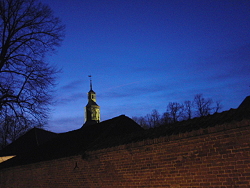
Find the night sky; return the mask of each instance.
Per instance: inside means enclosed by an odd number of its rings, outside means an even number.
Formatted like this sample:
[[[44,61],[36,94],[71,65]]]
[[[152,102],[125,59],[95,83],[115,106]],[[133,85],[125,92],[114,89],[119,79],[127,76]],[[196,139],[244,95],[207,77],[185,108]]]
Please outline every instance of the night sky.
[[[54,10],[54,15],[60,18],[66,26],[66,36],[61,47],[57,48],[57,53],[46,58],[50,63],[63,70],[58,76],[55,97],[56,103],[52,109],[47,129],[57,132],[64,132],[80,128],[84,122],[84,108],[87,103],[87,93],[89,89],[89,79],[88,75],[92,75],[93,89],[97,95],[97,103],[101,108],[101,121],[105,120],[124,114],[130,117],[135,116],[144,116],[156,109],[161,113],[165,112],[169,102],[183,102],[187,100],[193,100],[194,95],[201,93],[207,98],[211,98],[215,101],[220,100],[223,106],[222,111],[232,108],[237,108],[244,98],[250,94],[250,0],[244,0],[102,0],[42,0]]]

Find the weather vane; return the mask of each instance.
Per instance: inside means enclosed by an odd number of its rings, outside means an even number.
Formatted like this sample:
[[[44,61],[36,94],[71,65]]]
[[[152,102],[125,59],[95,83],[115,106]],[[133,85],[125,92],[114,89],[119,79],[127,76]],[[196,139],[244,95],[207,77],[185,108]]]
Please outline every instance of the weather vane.
[[[89,75],[88,76],[90,79],[90,88],[92,91],[92,81],[91,77],[93,76]]]

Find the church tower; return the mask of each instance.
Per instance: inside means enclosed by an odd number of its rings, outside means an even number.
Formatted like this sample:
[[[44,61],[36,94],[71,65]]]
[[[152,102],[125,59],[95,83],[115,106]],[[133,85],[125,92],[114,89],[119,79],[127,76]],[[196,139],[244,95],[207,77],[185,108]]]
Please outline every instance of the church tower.
[[[97,105],[96,100],[96,93],[93,91],[92,86],[92,82],[91,75],[89,75],[90,79],[90,91],[88,93],[88,102],[85,108],[85,123],[99,123],[100,121],[100,107]]]

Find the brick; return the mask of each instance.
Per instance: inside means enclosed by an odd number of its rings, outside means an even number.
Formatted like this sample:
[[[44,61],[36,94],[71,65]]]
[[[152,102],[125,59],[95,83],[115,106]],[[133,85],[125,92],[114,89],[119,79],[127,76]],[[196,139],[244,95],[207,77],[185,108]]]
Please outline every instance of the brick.
[[[225,188],[234,187],[245,188],[250,186],[250,147],[249,143],[250,133],[250,126],[225,130],[216,132],[217,128],[213,127],[212,132],[208,134],[204,135],[192,133],[194,136],[187,137],[191,133],[165,138],[160,138],[153,140],[148,140],[128,145],[88,152],[89,160],[83,160],[80,155],[59,159],[5,169],[0,169],[0,187],[66,187],[70,188],[79,187],[119,187],[123,188],[128,187],[182,187],[189,188],[216,187]],[[76,162],[79,168],[74,169]]]

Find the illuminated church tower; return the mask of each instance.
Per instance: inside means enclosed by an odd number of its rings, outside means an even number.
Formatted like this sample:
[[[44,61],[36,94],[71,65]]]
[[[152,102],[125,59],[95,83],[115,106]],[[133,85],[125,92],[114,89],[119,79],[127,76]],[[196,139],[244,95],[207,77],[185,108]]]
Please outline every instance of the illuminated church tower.
[[[100,107],[97,105],[96,100],[96,94],[92,89],[92,84],[91,75],[89,76],[90,78],[90,91],[88,93],[88,103],[85,108],[85,123],[99,123],[100,121]]]

